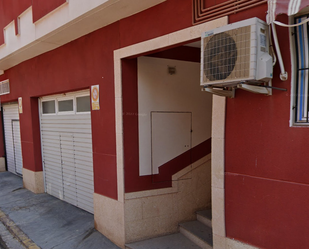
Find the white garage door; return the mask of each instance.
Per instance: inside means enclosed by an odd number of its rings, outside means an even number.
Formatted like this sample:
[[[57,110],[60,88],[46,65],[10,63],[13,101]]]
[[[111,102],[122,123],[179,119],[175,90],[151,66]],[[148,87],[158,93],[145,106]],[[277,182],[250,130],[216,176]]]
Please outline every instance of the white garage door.
[[[94,190],[93,183],[92,135],[91,130],[90,98],[89,91],[82,91],[74,93],[68,93],[64,95],[58,95],[45,97],[41,98],[41,128],[42,152],[45,177],[46,192],[54,196],[74,205],[87,211],[93,213],[93,194]]]
[[[4,127],[5,135],[6,155],[8,170],[9,171],[15,174],[22,175],[22,171],[23,165],[21,145],[20,130],[19,117],[18,108],[18,104],[4,104],[3,107]]]

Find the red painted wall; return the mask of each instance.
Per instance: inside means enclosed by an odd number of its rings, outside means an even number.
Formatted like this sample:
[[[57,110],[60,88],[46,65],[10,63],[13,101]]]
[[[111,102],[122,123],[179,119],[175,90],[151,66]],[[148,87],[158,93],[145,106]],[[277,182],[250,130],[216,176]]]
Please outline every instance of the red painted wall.
[[[147,40],[160,36],[185,28],[192,26],[192,0],[169,0],[144,11],[140,13],[129,17],[120,21],[120,33],[121,47],[129,46],[130,45]]]
[[[290,81],[282,83],[278,79],[278,66],[276,66],[273,85],[288,88],[287,92],[274,91],[273,97],[264,96],[237,90],[235,99],[227,99],[225,159],[226,219],[226,228],[227,236],[247,243],[266,248],[301,248],[309,246],[307,237],[308,227],[307,203],[306,197],[309,193],[307,176],[308,172],[306,152],[308,145],[307,128],[289,128]],[[93,152],[95,183],[95,192],[113,198],[117,198],[115,127],[114,99],[113,50],[163,35],[192,25],[191,1],[170,0],[139,14],[134,15],[70,43],[60,48],[25,62],[9,70],[1,78],[10,78],[12,93],[8,96],[1,97],[1,101],[12,101],[23,95],[25,108],[30,108],[21,117],[23,147],[29,145],[29,152],[23,151],[26,169],[39,170],[40,155],[36,153],[39,143],[33,131],[27,134],[27,129],[39,120],[34,114],[35,97],[50,94],[87,88],[95,84],[100,84],[101,111],[92,111]],[[127,175],[136,174],[137,165],[133,157],[136,156],[138,142],[133,132],[132,136],[125,137],[130,145],[125,152],[125,158],[133,163],[131,168],[125,161],[126,189],[132,180]],[[124,99],[124,111],[136,111],[136,90],[133,85],[136,76],[133,74],[124,80],[123,90],[129,97]],[[266,10],[266,4],[228,17],[229,21],[234,22],[255,16],[264,19]],[[123,73],[127,76],[136,70],[134,60],[123,60]],[[124,125],[124,132],[129,135],[132,128],[136,132],[137,125],[135,117],[124,117],[124,122],[133,122],[132,126]],[[287,69],[289,69],[289,43],[280,43]],[[285,29],[277,28],[281,41],[286,40],[287,34]],[[145,183],[141,179],[134,187],[133,191],[143,188]]]
[[[203,0],[204,8],[212,7],[213,6],[219,4],[221,4],[227,1],[225,0],[212,0],[214,1]]]
[[[305,127],[289,127],[291,91],[291,71],[289,39],[288,29],[277,27],[277,31],[284,62],[289,75],[289,80],[283,82],[279,80],[279,69],[278,62],[275,68],[273,85],[282,88],[286,88],[287,92],[273,90],[273,96],[265,96],[237,90],[235,99],[228,99],[226,112],[225,175],[226,230],[227,236],[263,248],[309,248],[309,240],[307,236],[309,218],[307,209],[308,205],[307,197],[309,193],[309,182],[308,178],[309,172],[307,152],[309,129]],[[259,9],[255,12],[245,12],[230,18],[230,20],[237,20],[257,15],[261,16],[265,15],[265,10]],[[284,23],[288,23],[288,18],[281,15],[278,19]]]
[[[23,113],[19,114],[20,124],[21,139],[23,160],[23,167],[30,170],[35,171],[42,171],[41,147],[40,140],[40,128],[39,117],[38,98],[23,97]]]
[[[1,102],[17,101],[18,97],[23,96],[23,107],[24,113],[20,115],[22,149],[25,168],[34,171],[38,171],[42,170],[41,160],[39,118],[37,106],[37,97],[66,92],[90,88],[91,85],[100,84],[100,111],[92,111],[91,115],[92,123],[94,175],[94,182],[95,192],[113,198],[117,198],[116,154],[115,131],[115,117],[113,57],[113,51],[119,48],[119,23],[115,23],[54,50],[24,62],[6,71],[4,75],[0,76],[0,80],[9,78],[11,94],[1,96]]]
[[[308,235],[309,229],[308,223],[309,219],[308,209],[309,201],[308,197],[309,189],[309,185],[296,182],[286,181],[268,178],[252,176],[244,174],[230,173],[226,173],[225,177],[226,207],[226,222],[227,236],[256,246],[260,248],[294,248],[308,248],[309,243],[309,239]]]
[[[51,12],[63,4],[67,2],[66,0],[48,0],[50,1],[42,0],[32,0],[33,16],[33,22],[35,22],[42,18],[44,16]]]
[[[38,122],[38,116],[34,115],[33,103],[36,97],[88,88],[92,85],[100,84],[100,102],[101,110],[92,112],[93,157],[94,161],[94,182],[95,192],[113,198],[117,198],[116,152],[115,131],[114,79],[113,68],[113,51],[118,48],[156,37],[191,25],[192,20],[190,0],[182,1],[171,0],[147,10],[139,14],[134,15],[90,34],[59,48],[22,63],[6,71],[4,75],[0,76],[0,80],[10,78],[11,93],[2,97],[1,102],[16,101],[18,97],[23,96],[24,113],[20,115],[21,125],[21,136],[23,148],[24,167],[30,170],[37,171],[42,170],[41,160],[39,135]],[[44,1],[36,0],[33,3],[34,21],[44,15],[64,2],[56,0],[48,3]],[[15,12],[9,15],[8,20],[16,18],[27,7],[18,5]],[[160,22],[156,17],[161,15]]]
[[[199,48],[192,47],[186,46],[181,46],[173,48],[170,49],[155,53],[150,54],[146,55],[150,57],[161,58],[177,60],[181,60],[186,61],[195,62],[199,63],[200,61],[200,55],[201,53]]]
[[[171,174],[170,167],[164,167],[158,176],[139,176],[138,135],[138,115],[130,115],[138,112],[137,95],[137,70],[136,59],[127,59],[122,62],[123,107],[124,143],[125,184],[125,192],[131,192],[152,189],[167,187],[171,186]],[[170,0],[136,15],[135,15],[120,21],[120,34],[121,46],[126,46],[170,33],[174,31],[192,26],[192,1],[184,1]],[[190,52],[190,57],[180,46],[163,51],[153,53],[149,52],[148,56],[179,59],[192,61],[196,61],[196,56],[200,61],[200,53]],[[252,12],[247,11],[241,15],[231,15],[229,19],[233,22],[246,18],[253,17],[252,13],[258,14],[256,17],[265,18],[266,4],[252,8]],[[219,4],[216,0],[207,2],[211,5]],[[204,152],[209,154],[210,150],[206,149],[207,145]],[[182,164],[178,164],[180,170]],[[178,172],[175,168],[173,172]],[[178,58],[180,54],[182,58]],[[158,15],[160,17],[158,22]],[[180,160],[183,162],[186,160]],[[125,31],[130,30],[130,32]]]
[[[288,88],[287,92],[274,91],[273,96],[264,96],[237,90],[235,99],[227,99],[225,159],[226,219],[226,236],[265,248],[300,248],[309,247],[307,236],[308,218],[306,197],[309,193],[307,176],[308,172],[306,152],[309,143],[307,138],[308,128],[289,128],[290,80],[281,83],[278,78],[279,71],[276,65],[274,86]],[[41,170],[39,143],[38,117],[35,113],[36,97],[63,92],[88,88],[96,83],[100,85],[101,110],[91,112],[92,122],[95,192],[113,198],[117,198],[116,155],[115,132],[114,93],[113,50],[175,31],[192,25],[191,0],[180,1],[176,0],[170,0],[139,14],[134,15],[52,51],[25,62],[7,71],[0,79],[10,79],[11,95],[0,96],[2,102],[14,101],[22,95],[24,103],[24,113],[20,115],[21,123],[24,164],[26,168],[34,171]],[[266,4],[228,17],[229,21],[234,22],[255,16],[264,19],[266,10]],[[135,109],[136,89],[130,87],[130,77],[122,90],[126,90],[129,97],[124,100],[124,111]],[[287,40],[287,30],[278,28],[286,68],[290,70],[289,57],[289,44],[281,42]],[[130,141],[131,146],[125,157],[129,160],[135,155],[138,141],[134,135]],[[135,71],[135,61],[123,60],[123,73]],[[136,172],[136,161],[133,161],[132,168],[125,163],[125,175]],[[124,127],[124,132],[128,134],[131,129],[136,129],[136,125]],[[144,181],[138,181],[137,190],[144,186]],[[131,75],[132,84],[135,76]],[[131,123],[137,122],[132,118]],[[281,20],[287,22],[286,17]]]

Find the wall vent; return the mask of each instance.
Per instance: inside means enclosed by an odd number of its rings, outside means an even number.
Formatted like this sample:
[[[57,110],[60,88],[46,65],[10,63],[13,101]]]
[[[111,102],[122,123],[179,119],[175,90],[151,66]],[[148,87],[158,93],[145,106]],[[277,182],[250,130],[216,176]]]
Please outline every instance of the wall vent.
[[[10,89],[9,80],[3,80],[5,81],[1,81],[0,84],[0,95],[8,94],[10,93]]]

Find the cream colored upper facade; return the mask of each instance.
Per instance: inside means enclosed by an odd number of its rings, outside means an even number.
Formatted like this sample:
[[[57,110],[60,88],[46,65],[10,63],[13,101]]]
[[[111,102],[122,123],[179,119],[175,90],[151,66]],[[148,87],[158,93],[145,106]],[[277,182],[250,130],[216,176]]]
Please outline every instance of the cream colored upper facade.
[[[16,34],[14,20],[4,29],[5,44],[0,47],[0,75],[4,71],[24,61],[32,58],[61,46],[69,42],[123,18],[127,17],[149,8],[167,0],[149,0],[145,1],[133,0],[71,0],[67,2],[33,24],[32,15],[32,6],[18,16],[18,27],[19,31],[17,36]]]

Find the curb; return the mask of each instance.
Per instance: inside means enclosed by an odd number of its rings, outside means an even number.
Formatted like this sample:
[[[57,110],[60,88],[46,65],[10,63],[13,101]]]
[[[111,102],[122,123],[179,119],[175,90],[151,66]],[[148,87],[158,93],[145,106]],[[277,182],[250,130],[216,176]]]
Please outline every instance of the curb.
[[[3,224],[13,236],[14,237],[26,248],[29,249],[42,249],[36,245],[18,226],[0,209],[0,220]]]

